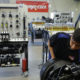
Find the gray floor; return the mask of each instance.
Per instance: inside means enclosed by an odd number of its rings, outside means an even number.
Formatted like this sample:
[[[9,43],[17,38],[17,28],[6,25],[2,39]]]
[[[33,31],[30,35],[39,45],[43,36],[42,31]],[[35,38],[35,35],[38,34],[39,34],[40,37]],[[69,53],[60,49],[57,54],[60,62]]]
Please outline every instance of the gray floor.
[[[32,44],[29,42],[29,48],[28,48],[29,50],[28,54],[29,52],[29,70],[28,77],[24,77],[22,74],[21,69],[20,67],[10,67],[4,68],[0,68],[0,80],[40,80],[40,70],[39,65],[41,64],[42,60],[42,46],[40,46],[41,44],[39,43],[38,45]],[[40,44],[40,45],[39,45],[39,44]]]

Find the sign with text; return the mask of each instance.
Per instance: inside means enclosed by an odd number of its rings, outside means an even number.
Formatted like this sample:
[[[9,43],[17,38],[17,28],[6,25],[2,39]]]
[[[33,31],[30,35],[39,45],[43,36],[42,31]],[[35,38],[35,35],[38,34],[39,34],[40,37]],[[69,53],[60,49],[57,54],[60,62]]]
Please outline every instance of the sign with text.
[[[27,1],[17,0],[16,3],[19,4],[24,4],[28,6],[28,12],[48,12],[48,2],[46,1]]]

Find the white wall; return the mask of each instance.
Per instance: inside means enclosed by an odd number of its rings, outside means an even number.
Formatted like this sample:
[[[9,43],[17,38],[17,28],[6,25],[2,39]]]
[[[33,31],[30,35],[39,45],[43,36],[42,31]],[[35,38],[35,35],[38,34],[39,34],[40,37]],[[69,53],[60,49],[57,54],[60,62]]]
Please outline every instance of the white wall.
[[[38,13],[40,12],[28,12],[28,22],[31,22],[33,18],[36,19],[38,17],[40,20],[42,16],[48,17],[49,15],[49,13],[48,12],[42,13],[44,12]],[[47,1],[45,0],[25,0],[28,1]],[[16,3],[16,0],[10,0],[10,3]]]
[[[75,22],[80,12],[80,1],[70,0],[51,0],[53,1],[52,4],[53,2],[52,6],[51,11],[55,11],[55,10],[57,11],[68,12],[66,11],[70,12],[74,12],[74,22]]]
[[[74,0],[26,0],[29,1],[48,1],[50,3],[49,8],[49,13],[34,13],[36,12],[32,13],[28,13],[28,18],[30,22],[33,18],[41,17],[40,18],[43,16],[47,16],[48,17],[49,16],[51,12],[55,11],[68,12],[74,12],[74,22],[75,22],[77,18],[79,13],[80,13],[80,1],[78,2]],[[16,0],[9,0],[10,3],[16,3]]]
[[[0,0],[0,3],[9,3],[9,0]]]
[[[37,16],[40,20],[42,17],[43,16],[48,17],[48,13],[43,13],[35,12],[37,13],[33,12],[34,13],[29,12],[28,17],[29,22],[30,21],[34,18],[35,19],[37,19]]]

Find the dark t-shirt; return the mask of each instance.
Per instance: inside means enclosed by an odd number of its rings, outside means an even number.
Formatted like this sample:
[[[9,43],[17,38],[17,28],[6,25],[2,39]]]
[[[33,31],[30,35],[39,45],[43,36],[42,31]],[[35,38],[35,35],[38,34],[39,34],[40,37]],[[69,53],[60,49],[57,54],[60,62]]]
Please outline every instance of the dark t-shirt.
[[[69,58],[69,56],[73,56],[75,58],[75,62],[76,61],[80,60],[78,59],[79,53],[78,55],[78,50],[71,50],[70,47],[70,35],[66,33],[60,32],[61,33],[57,33],[50,38],[50,46],[53,47],[54,53],[56,58],[68,60]]]

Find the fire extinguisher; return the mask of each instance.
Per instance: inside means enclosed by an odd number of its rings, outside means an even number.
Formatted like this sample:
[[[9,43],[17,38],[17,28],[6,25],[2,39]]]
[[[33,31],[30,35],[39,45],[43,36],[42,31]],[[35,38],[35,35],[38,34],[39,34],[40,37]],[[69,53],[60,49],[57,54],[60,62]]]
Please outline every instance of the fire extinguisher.
[[[26,54],[22,53],[22,72],[26,72],[27,66],[27,61],[25,57],[25,55]]]
[[[25,72],[26,72],[27,66],[26,67],[27,63],[26,58],[25,58],[23,59],[22,60],[22,71]]]

